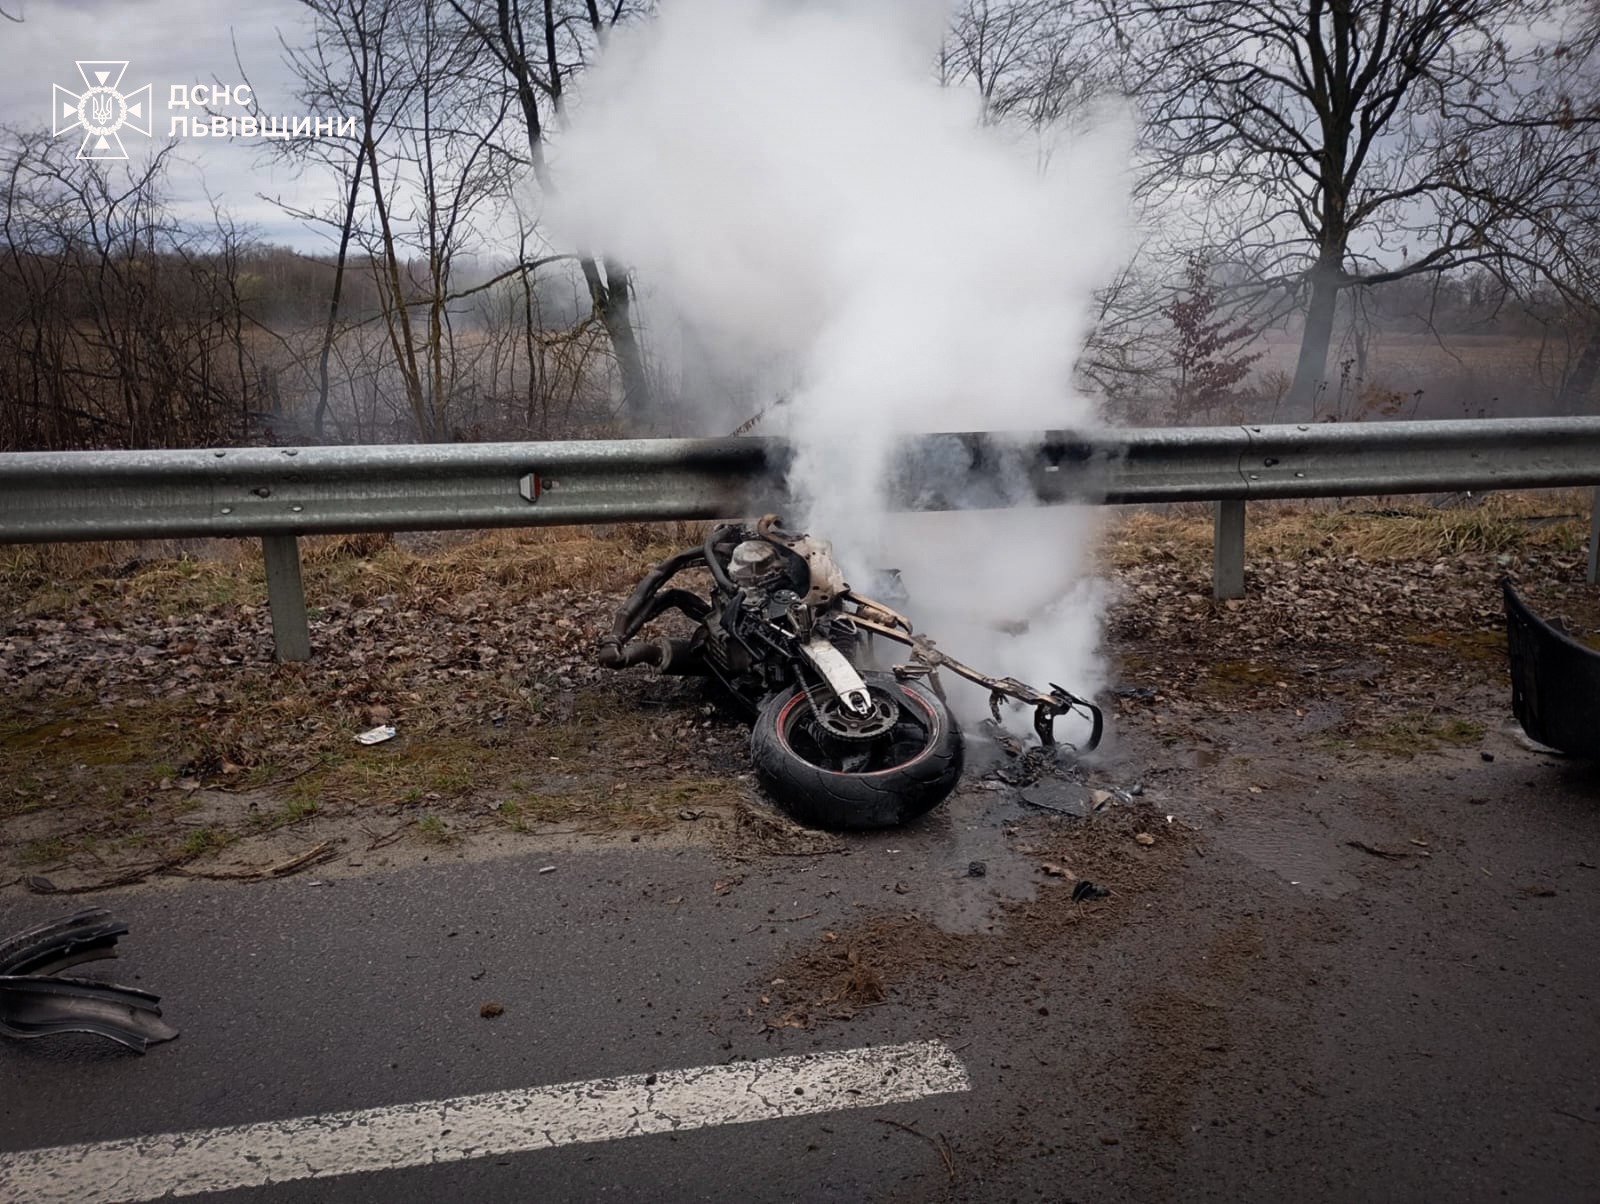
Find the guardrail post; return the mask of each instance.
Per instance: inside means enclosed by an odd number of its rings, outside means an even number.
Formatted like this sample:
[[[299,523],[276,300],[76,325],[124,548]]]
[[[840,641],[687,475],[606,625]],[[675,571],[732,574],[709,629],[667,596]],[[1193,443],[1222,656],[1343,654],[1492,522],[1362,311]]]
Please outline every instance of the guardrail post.
[[[1245,502],[1241,500],[1221,500],[1214,503],[1214,529],[1213,574],[1214,597],[1219,600],[1242,598],[1245,594],[1244,571]]]
[[[1600,485],[1593,489],[1591,504],[1591,523],[1588,549],[1587,580],[1590,585],[1600,583]]]
[[[265,535],[263,541],[268,598],[273,629],[276,660],[282,662],[305,661],[310,659],[309,633],[297,537],[292,535]]]

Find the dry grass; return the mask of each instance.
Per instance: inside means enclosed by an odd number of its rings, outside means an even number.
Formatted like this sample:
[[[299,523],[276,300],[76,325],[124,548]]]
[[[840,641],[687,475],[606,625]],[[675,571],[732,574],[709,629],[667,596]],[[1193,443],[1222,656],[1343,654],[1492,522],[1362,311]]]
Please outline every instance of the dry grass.
[[[450,595],[488,583],[535,594],[560,588],[624,593],[651,565],[704,536],[699,524],[627,524],[586,529],[552,528],[483,533],[421,553],[393,547],[363,562],[366,577],[395,589]]]
[[[512,589],[525,596],[559,588],[619,592],[629,589],[651,564],[703,537],[703,523],[639,523],[587,528],[533,528],[426,537],[410,541],[374,534],[309,537],[301,541],[303,579],[309,606],[366,592],[446,598],[487,584]],[[167,614],[188,614],[228,604],[261,605],[265,599],[265,577],[260,545],[254,540],[9,546],[0,548],[0,609],[26,615],[51,614],[87,604],[121,600]]]
[[[515,591],[521,598],[560,589],[624,592],[655,562],[703,537],[704,523],[635,524],[583,528],[533,528],[431,536],[414,539],[373,534],[308,537],[300,543],[309,606],[366,593],[447,598],[488,585]],[[1435,508],[1418,498],[1276,503],[1251,504],[1247,529],[1247,556],[1295,559],[1308,554],[1350,556],[1375,563],[1432,559],[1470,552],[1515,554],[1539,549],[1579,555],[1587,542],[1589,491],[1570,489],[1487,494],[1480,505]],[[220,540],[152,543],[96,543],[0,547],[0,609],[28,615],[56,613],[93,603],[124,602],[168,614],[192,613],[228,604],[262,605],[266,578],[257,542]],[[1209,504],[1185,504],[1119,513],[1107,526],[1103,557],[1112,568],[1174,557],[1198,561],[1210,556],[1213,523]]]
[[[1535,549],[1582,555],[1588,536],[1589,492],[1575,489],[1488,494],[1479,505],[1435,508],[1410,497],[1394,507],[1370,498],[1338,503],[1256,503],[1249,508],[1246,532],[1246,559],[1263,557],[1293,560],[1309,554],[1354,558],[1374,563],[1435,559],[1466,553],[1521,554]],[[1169,507],[1165,512],[1133,511],[1120,516],[1108,529],[1104,556],[1113,567],[1123,567],[1171,556],[1201,560],[1211,554],[1213,531],[1210,505],[1195,504]]]
[[[569,704],[496,725],[484,721],[471,685],[441,686],[412,711],[397,739],[365,748],[352,738],[364,722],[357,713],[330,713],[313,691],[285,673],[252,682],[260,703],[208,709],[187,701],[100,706],[84,698],[50,712],[0,718],[0,844],[13,845],[0,860],[0,880],[8,870],[105,867],[131,860],[185,863],[243,838],[325,816],[425,814],[416,831],[421,839],[445,842],[473,818],[522,832],[560,823],[592,830],[659,828],[685,810],[732,809],[744,791],[734,773],[709,770],[679,727],[684,715],[661,716],[654,740],[634,705],[600,687],[581,691]],[[205,826],[196,830],[195,810],[203,805]]]
[[[95,706],[91,700],[66,700],[55,715],[40,723],[38,716],[6,716],[0,724],[0,817],[22,814],[65,798],[77,805],[115,807],[179,774],[184,748],[181,735],[188,719],[186,708],[155,702],[140,706]]]
[[[1526,371],[1539,363],[1540,351],[1539,339],[1517,334],[1457,335],[1445,341],[1424,333],[1388,333],[1373,341],[1369,354],[1369,371],[1373,376],[1388,375],[1448,377],[1451,372],[1466,370],[1491,371]],[[1262,370],[1294,371],[1299,351],[1299,339],[1279,337],[1264,338],[1250,349],[1263,352]],[[1340,357],[1351,354],[1350,348],[1336,344],[1330,351],[1329,373],[1336,376]]]
[[[1396,756],[1409,757],[1421,752],[1435,751],[1444,746],[1469,747],[1478,744],[1483,740],[1486,730],[1484,723],[1460,717],[1408,711],[1371,730],[1361,733],[1354,740],[1356,747]]]

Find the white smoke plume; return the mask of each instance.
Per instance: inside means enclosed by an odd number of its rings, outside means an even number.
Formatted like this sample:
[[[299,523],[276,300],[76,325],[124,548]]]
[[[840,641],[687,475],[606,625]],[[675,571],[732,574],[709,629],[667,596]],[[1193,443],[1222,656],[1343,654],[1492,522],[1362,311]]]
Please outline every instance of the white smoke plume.
[[[1090,294],[1123,252],[1127,125],[1112,119],[1073,139],[1024,135],[984,121],[974,94],[939,86],[933,72],[945,11],[925,1],[672,0],[653,23],[618,33],[584,86],[553,161],[563,188],[550,213],[565,239],[604,249],[636,267],[652,302],[672,307],[726,365],[781,366],[793,397],[762,430],[788,434],[799,450],[790,485],[805,507],[790,523],[832,541],[853,583],[864,584],[872,567],[898,566],[911,593],[911,615],[951,653],[987,669],[1085,692],[1100,684],[1097,592],[1090,581],[1095,516],[1083,507],[889,516],[882,474],[898,436],[922,431],[1081,429],[1094,424],[1093,403],[1072,389],[1072,367],[1088,328]],[[996,623],[1029,623],[1023,635],[1001,635]]]

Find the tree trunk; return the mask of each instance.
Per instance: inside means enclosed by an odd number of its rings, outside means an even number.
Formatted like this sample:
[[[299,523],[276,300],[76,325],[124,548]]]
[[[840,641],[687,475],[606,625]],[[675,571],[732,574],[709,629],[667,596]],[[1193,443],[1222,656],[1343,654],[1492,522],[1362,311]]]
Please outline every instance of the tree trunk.
[[[382,303],[389,337],[403,381],[420,442],[433,442],[436,436],[430,408],[426,404],[411,325],[410,312],[376,154],[376,139],[368,138],[365,149],[368,159],[370,183],[375,205],[386,273],[389,298]]]
[[[323,440],[325,419],[330,403],[330,385],[329,362],[335,336],[350,242],[352,238],[355,214],[361,186],[365,155],[358,149],[353,163],[351,184],[344,213],[327,318],[318,362],[318,398],[313,421],[314,437],[319,444]]]
[[[525,427],[529,433],[537,432],[537,438],[548,439],[548,398],[544,399],[541,407],[540,373],[542,356],[538,342],[534,295],[529,273],[523,271],[521,278],[523,293],[523,312],[525,352],[528,362]],[[526,238],[519,248],[519,257],[526,259]],[[511,385],[515,387],[513,354]]]
[[[1325,382],[1326,367],[1341,280],[1341,274],[1336,262],[1330,264],[1325,255],[1311,273],[1312,293],[1304,324],[1296,371],[1286,400],[1291,409],[1302,408],[1314,419],[1317,393]]]
[[[642,430],[651,411],[648,379],[631,318],[628,270],[611,259],[604,260],[605,279],[592,253],[580,248],[579,263],[596,313],[607,332],[616,357],[624,391],[624,421],[630,430]],[[540,118],[533,74],[509,0],[499,0],[497,7],[501,46],[497,52],[512,76],[525,119],[532,171],[547,196],[556,193],[544,154],[544,125]],[[562,78],[556,42],[557,16],[551,0],[544,0],[544,29],[551,101],[559,118],[562,108]],[[604,29],[597,8],[590,4],[590,18],[603,42]]]
[[[1557,411],[1559,415],[1569,416],[1583,413],[1589,396],[1600,373],[1600,330],[1592,330],[1571,371],[1563,382],[1557,401]]]
[[[642,355],[631,319],[631,287],[628,270],[609,258],[604,261],[607,281],[601,315],[616,356],[624,392],[624,416],[626,425],[630,431],[642,431],[648,428],[653,418],[649,384]]]

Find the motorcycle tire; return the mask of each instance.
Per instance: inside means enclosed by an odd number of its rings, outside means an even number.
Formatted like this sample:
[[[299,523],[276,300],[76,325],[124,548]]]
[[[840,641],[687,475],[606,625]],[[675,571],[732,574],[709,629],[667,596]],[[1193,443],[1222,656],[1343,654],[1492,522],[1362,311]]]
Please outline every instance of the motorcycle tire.
[[[799,685],[778,693],[763,703],[751,733],[751,756],[759,779],[770,795],[794,818],[807,825],[831,829],[874,829],[898,826],[927,812],[948,797],[959,781],[963,763],[962,737],[945,704],[922,684],[900,682],[888,673],[863,674],[869,687],[898,699],[902,713],[893,738],[870,771],[849,771],[828,755],[825,748],[807,735],[812,703]]]

